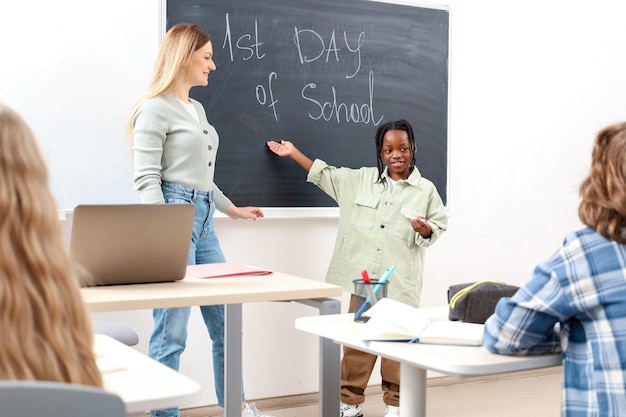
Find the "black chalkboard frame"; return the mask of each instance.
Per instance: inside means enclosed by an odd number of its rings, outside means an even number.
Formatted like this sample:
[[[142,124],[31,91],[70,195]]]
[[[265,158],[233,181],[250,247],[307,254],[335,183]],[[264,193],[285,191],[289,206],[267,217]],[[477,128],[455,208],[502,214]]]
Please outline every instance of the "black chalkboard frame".
[[[392,82],[401,83],[404,79],[385,67],[385,60],[363,54],[372,64],[367,72],[360,74],[349,71],[350,63],[336,65],[348,80],[361,77],[350,93],[366,95],[346,100],[346,106],[353,102],[368,110],[371,122],[367,126],[347,125],[332,126],[332,135],[306,124],[300,115],[285,117],[280,113],[278,127],[267,124],[277,113],[270,105],[269,83],[284,81],[284,71],[298,66],[292,63],[265,68],[261,65],[251,71],[255,78],[248,88],[248,93],[256,87],[255,95],[247,98],[260,108],[247,111],[229,110],[227,117],[219,117],[225,103],[219,99],[228,95],[242,97],[245,92],[232,93],[234,87],[219,77],[220,73],[233,77],[233,72],[243,65],[243,54],[260,56],[260,48],[250,48],[263,20],[270,16],[290,27],[294,17],[305,43],[307,33],[317,37],[316,17],[302,19],[302,11],[308,9],[312,16],[319,10],[333,10],[332,16],[358,15],[364,23],[350,25],[339,18],[332,24],[347,27],[344,38],[335,31],[332,45],[327,37],[323,47],[343,49],[360,41],[356,33],[364,33],[363,49],[371,42],[378,24],[390,30],[397,25],[402,32],[402,26],[415,12],[428,22],[414,21],[408,23],[416,28],[410,39],[433,36],[433,39],[417,39],[416,44],[425,49],[434,48],[426,53],[432,61],[403,73],[405,80],[417,78],[425,80],[415,93],[413,84],[407,82],[400,94],[388,87],[384,80],[373,88],[386,92],[397,107],[390,113],[385,109],[379,114],[385,114],[384,120],[406,118],[414,125],[418,144],[418,167],[424,176],[434,182],[444,202],[448,206],[449,164],[449,8],[445,6],[384,2],[364,0],[298,0],[291,2],[276,0],[163,0],[159,41],[171,25],[183,21],[198,23],[212,34],[218,70],[209,77],[209,88],[192,88],[192,96],[203,103],[210,121],[217,127],[221,140],[215,182],[238,205],[256,205],[284,217],[335,217],[338,213],[335,202],[314,186],[305,182],[305,173],[291,161],[277,157],[265,149],[265,140],[290,139],[312,158],[319,157],[334,165],[354,167],[375,165],[373,140],[376,127],[373,122],[377,116],[373,110],[371,85],[387,75]],[[400,64],[408,67],[414,59],[421,59],[425,54],[412,56],[393,42],[395,36],[382,33],[376,46],[386,53],[410,56]],[[304,79],[298,86],[315,84],[319,90],[332,85],[334,93],[341,91],[335,80],[305,79],[312,71],[326,72],[323,65],[316,63],[313,69],[296,69]],[[248,33],[235,25],[234,21],[244,16],[239,10],[259,6],[247,18],[250,25],[254,19],[256,28]],[[207,10],[221,18],[225,26],[210,25],[202,15]],[[310,116],[316,97],[302,103],[311,105],[306,113]],[[251,41],[240,49],[235,42],[240,39]],[[332,136],[348,138],[347,144],[332,140]],[[254,137],[251,142],[240,143],[241,136]],[[320,137],[332,142],[314,145]],[[437,33],[433,35],[423,31],[433,30],[432,16]],[[242,135],[232,127],[249,129]],[[375,64],[382,72],[391,71],[389,75],[376,73]],[[186,7],[178,16],[171,10]],[[425,97],[417,104],[415,98],[423,93]],[[388,67],[401,65],[394,60]],[[279,30],[275,36],[284,36]],[[265,107],[259,104],[265,99]]]

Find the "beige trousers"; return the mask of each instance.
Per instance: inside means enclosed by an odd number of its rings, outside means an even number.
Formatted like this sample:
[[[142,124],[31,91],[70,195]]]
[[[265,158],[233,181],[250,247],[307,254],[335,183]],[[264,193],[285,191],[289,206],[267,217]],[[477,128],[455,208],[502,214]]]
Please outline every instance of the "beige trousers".
[[[365,400],[364,392],[378,357],[374,355],[344,346],[341,364],[341,401],[347,404],[354,405],[363,403]],[[382,358],[380,368],[382,380],[381,386],[383,391],[383,400],[384,404],[399,407],[400,362]],[[355,296],[351,295],[348,313],[353,313]]]

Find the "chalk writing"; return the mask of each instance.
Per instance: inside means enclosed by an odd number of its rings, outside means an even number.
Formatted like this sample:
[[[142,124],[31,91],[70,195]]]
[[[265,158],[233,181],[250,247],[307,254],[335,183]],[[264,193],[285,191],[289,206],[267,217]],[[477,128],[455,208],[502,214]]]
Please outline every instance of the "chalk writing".
[[[301,93],[304,99],[316,105],[319,110],[319,114],[315,115],[310,112],[308,114],[311,119],[316,120],[322,119],[329,122],[334,117],[339,124],[341,121],[367,124],[371,122],[376,126],[381,122],[383,115],[375,121],[373,97],[374,89],[374,73],[370,71],[369,76],[369,103],[362,104],[361,106],[355,103],[350,104],[349,106],[345,103],[337,103],[337,96],[335,87],[331,86],[333,100],[322,103],[306,95],[306,90],[311,89],[316,89],[316,84],[312,83],[306,84]]]
[[[301,64],[312,62],[320,58],[326,53],[325,63],[329,61],[331,53],[334,55],[336,61],[340,61],[338,54],[342,49],[337,47],[335,36],[335,30],[332,31],[327,48],[325,45],[323,37],[312,29],[304,29],[300,30],[296,27],[294,27],[295,33],[294,38]],[[346,78],[353,78],[359,71],[361,63],[360,49],[364,42],[365,33],[361,32],[358,37],[356,49],[351,49],[347,37],[347,32],[344,30],[343,35],[345,44],[348,51],[357,54],[357,69],[350,75],[346,75]],[[310,45],[316,48],[312,50],[315,54],[315,49],[318,49],[318,54],[316,56],[312,57],[307,56],[304,50],[305,48],[301,40],[301,36],[308,34],[314,37],[312,40],[315,45]]]
[[[275,120],[278,121],[278,116],[275,104],[279,102],[276,99],[275,101],[272,88],[272,79],[276,79],[278,75],[274,72],[271,72],[268,77],[268,89],[270,98],[270,102],[267,106],[272,109]],[[259,84],[256,88],[256,96],[257,100],[261,105],[265,105],[267,101],[267,94],[264,86]]]
[[[252,35],[248,34],[244,34],[238,38],[235,43],[236,48],[244,51],[248,51],[249,55],[243,57],[242,60],[247,61],[256,55],[256,59],[261,59],[266,55],[260,53],[260,48],[264,43],[259,41],[258,27],[258,23],[255,19],[254,35],[255,43],[247,45],[244,42],[252,40]],[[231,62],[234,60],[232,36],[231,32],[229,15],[227,12],[225,16],[226,20],[226,28],[224,40],[222,48],[225,48],[227,44]]]
[[[314,29],[294,27],[293,41],[300,66],[313,65],[320,61],[327,65],[339,65],[346,69],[345,80],[354,79],[360,71],[362,64],[361,51],[366,41],[366,32],[360,29],[354,39],[350,39],[349,30],[342,30],[341,35],[343,43],[337,41],[336,30],[332,30],[324,36]],[[385,115],[376,116],[374,108],[375,101],[374,92],[374,71],[370,70],[368,76],[369,97],[367,103],[347,103],[338,99],[337,89],[332,83],[328,87],[333,99],[326,100],[315,98],[312,93],[318,88],[315,82],[305,82],[300,92],[301,98],[314,107],[306,113],[311,120],[341,123],[357,123],[378,125]],[[228,50],[230,61],[240,60],[244,62],[253,59],[262,60],[267,55],[261,50],[264,43],[260,34],[258,21],[254,19],[254,28],[238,35],[232,30],[230,13],[225,13],[225,30],[222,48]],[[279,72],[271,71],[267,76],[267,82],[256,83],[254,94],[259,105],[267,107],[271,112],[275,121],[279,121],[279,98],[274,95],[273,82],[279,82]]]

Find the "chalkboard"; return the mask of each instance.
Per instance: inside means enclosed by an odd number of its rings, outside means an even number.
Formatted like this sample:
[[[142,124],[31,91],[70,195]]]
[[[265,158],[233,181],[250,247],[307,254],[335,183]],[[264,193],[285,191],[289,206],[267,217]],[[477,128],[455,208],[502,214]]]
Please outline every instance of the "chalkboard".
[[[314,185],[305,182],[306,173],[290,159],[277,157],[266,148],[266,140],[289,139],[312,159],[319,158],[333,165],[347,167],[376,166],[375,131],[382,122],[405,118],[413,125],[418,146],[417,165],[423,176],[434,182],[445,203],[447,199],[448,145],[448,67],[449,11],[445,8],[419,7],[363,0],[169,0],[166,6],[166,29],[179,22],[197,23],[211,34],[217,70],[209,75],[209,86],[192,88],[191,96],[203,103],[209,120],[216,128],[220,136],[215,182],[238,206],[253,205],[263,207],[333,207],[337,204]]]

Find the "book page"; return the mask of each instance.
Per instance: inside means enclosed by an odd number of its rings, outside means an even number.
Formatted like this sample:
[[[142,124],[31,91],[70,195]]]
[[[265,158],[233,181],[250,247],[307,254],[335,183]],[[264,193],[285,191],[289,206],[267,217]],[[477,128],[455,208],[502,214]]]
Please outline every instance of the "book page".
[[[433,321],[420,334],[418,340],[421,343],[444,344],[479,346],[482,344],[484,325],[475,323],[468,323],[456,321]]]
[[[404,303],[384,297],[363,314],[370,317],[365,325],[361,335],[362,340],[373,341],[409,341],[415,339],[420,343],[480,346],[482,341],[484,325],[480,324],[455,321],[439,320],[431,322],[423,311]]]
[[[363,340],[410,340],[416,337],[427,327],[430,322],[424,313],[416,308],[404,303],[387,298],[383,298],[363,314],[370,317],[366,324],[362,336]]]

